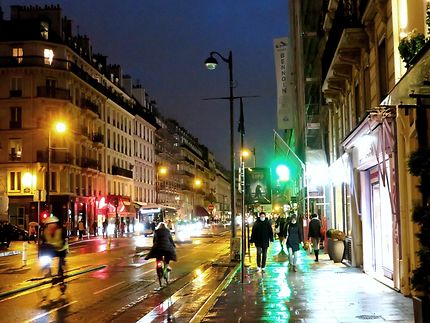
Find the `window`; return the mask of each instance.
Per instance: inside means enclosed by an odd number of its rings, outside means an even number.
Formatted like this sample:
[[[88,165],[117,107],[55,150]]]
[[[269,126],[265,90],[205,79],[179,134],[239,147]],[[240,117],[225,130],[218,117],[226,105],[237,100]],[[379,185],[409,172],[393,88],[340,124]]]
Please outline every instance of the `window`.
[[[22,94],[22,78],[20,77],[12,77],[11,80],[11,85],[10,96],[13,97],[20,97]]]
[[[12,49],[12,55],[14,58],[16,63],[21,64],[23,60],[23,48],[17,47]]]
[[[17,161],[21,160],[22,152],[22,139],[10,139],[9,142],[9,159],[13,161],[17,160]]]
[[[40,33],[42,38],[46,40],[48,40],[49,32],[49,23],[45,21],[41,21],[43,22],[40,22]]]
[[[22,108],[20,107],[11,107],[10,110],[10,128],[13,129],[18,129],[22,127]]]
[[[388,77],[387,73],[388,69],[387,64],[386,43],[386,39],[383,39],[379,45],[378,48],[378,65],[379,87],[380,101],[382,101],[388,93]]]
[[[15,172],[11,171],[9,174],[9,191],[17,191],[15,192],[21,191],[21,172]]]
[[[52,65],[53,60],[54,56],[54,53],[52,49],[44,49],[44,64],[48,65]]]

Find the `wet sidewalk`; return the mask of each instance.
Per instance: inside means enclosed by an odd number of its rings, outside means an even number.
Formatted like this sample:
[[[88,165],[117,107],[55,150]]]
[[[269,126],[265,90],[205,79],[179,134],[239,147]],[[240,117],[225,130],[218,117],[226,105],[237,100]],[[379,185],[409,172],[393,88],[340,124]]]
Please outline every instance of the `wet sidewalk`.
[[[244,283],[241,283],[241,271],[237,270],[235,275],[229,284],[215,301],[210,309],[203,318],[202,322],[322,322],[326,323],[337,322],[414,322],[412,300],[382,284],[361,271],[361,269],[348,267],[342,264],[336,264],[328,258],[327,254],[321,255],[318,263],[314,262],[314,257],[301,250],[299,259],[297,272],[289,271],[286,257],[277,256],[280,250],[278,241],[274,242],[268,252],[268,260],[265,273],[256,271],[255,254],[255,248],[251,247],[251,263],[247,268]]]

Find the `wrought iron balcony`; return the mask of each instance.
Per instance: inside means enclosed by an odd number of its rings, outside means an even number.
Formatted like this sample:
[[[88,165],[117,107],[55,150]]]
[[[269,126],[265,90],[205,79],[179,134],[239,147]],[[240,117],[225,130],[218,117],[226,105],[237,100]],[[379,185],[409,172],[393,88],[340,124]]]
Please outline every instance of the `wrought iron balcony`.
[[[129,178],[133,178],[133,172],[130,170],[125,169],[117,166],[112,166],[112,175],[122,176],[125,177]]]
[[[93,133],[92,136],[92,141],[95,143],[103,143],[103,141],[104,137],[102,133]]]
[[[50,87],[40,86],[38,87],[37,88],[37,96],[39,97],[52,98],[64,100],[71,100],[70,91],[66,89]]]
[[[83,157],[85,158],[81,158],[81,163],[80,163],[82,168],[86,168],[93,169],[101,171],[101,165],[99,161],[94,159]]]
[[[69,152],[52,150],[51,152],[51,156],[50,163],[67,164],[72,164],[73,162],[73,157]],[[47,163],[48,161],[48,150],[38,150],[36,153],[36,161],[39,162]]]

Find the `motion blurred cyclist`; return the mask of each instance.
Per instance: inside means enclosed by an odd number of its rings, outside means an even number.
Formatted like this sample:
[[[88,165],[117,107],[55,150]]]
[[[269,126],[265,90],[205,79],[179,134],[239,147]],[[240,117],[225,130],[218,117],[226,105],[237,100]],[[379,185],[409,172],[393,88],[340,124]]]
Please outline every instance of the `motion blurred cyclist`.
[[[169,265],[169,261],[176,261],[177,257],[176,256],[176,246],[171,235],[170,231],[167,226],[164,222],[160,222],[156,228],[154,232],[153,241],[153,246],[148,254],[145,259],[155,258],[158,260],[162,260],[164,255],[164,260],[167,265],[167,269],[170,271],[171,269]]]
[[[68,243],[67,234],[66,230],[59,225],[59,220],[56,216],[51,216],[45,220],[44,225],[45,226],[41,236],[41,243],[39,249],[39,257],[46,256],[53,258],[58,257],[58,276],[63,277],[64,273],[64,268],[66,255],[68,250]]]

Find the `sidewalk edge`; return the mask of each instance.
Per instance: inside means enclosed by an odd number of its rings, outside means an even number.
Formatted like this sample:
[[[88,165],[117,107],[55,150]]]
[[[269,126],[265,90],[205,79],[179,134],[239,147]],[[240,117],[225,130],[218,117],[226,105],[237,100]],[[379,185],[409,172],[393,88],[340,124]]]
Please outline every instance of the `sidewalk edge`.
[[[230,284],[232,280],[239,270],[240,268],[240,263],[238,263],[232,271],[226,276],[222,282],[206,301],[202,306],[195,314],[189,322],[190,323],[198,323],[202,321],[203,319],[213,306],[224,289]]]

